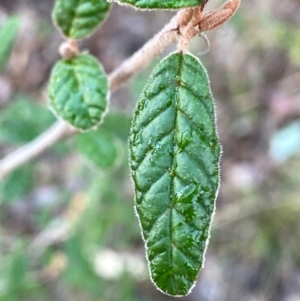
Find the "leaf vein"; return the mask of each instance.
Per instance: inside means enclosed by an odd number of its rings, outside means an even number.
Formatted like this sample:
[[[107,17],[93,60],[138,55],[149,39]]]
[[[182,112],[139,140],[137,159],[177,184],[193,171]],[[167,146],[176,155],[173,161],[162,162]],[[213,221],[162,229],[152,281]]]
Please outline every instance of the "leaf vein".
[[[157,111],[156,116],[155,114],[152,118],[152,115],[150,120],[149,121],[148,119],[146,123],[142,123],[142,127],[146,128],[147,127],[156,119],[159,117],[170,108],[174,106],[171,105],[173,104],[166,106],[168,107],[163,107],[159,110]]]
[[[182,88],[190,92],[196,99],[200,101],[200,102],[203,106],[210,120],[211,119],[212,111],[211,113],[208,107],[204,101],[203,101],[201,96],[197,95],[192,89],[192,88],[186,85],[181,85],[181,89]]]
[[[169,86],[165,86],[161,88],[154,92],[147,92],[146,96],[144,92],[145,99],[146,98],[153,101],[154,97],[155,98],[163,92],[169,88]]]
[[[145,191],[141,191],[142,193],[147,194],[154,185],[164,176],[168,173],[168,170],[167,170],[163,172],[163,174],[158,177],[155,181],[151,183],[150,187]]]
[[[187,113],[180,108],[178,108],[178,110],[182,115],[191,125],[191,126],[193,129],[197,134],[201,141],[202,142],[208,147],[210,147],[209,143],[206,141],[208,140],[205,134],[200,132],[198,128],[199,126]]]
[[[170,208],[171,207],[167,206],[154,221],[149,231],[148,232],[148,237],[149,235],[152,231],[153,231],[155,226],[161,218],[165,215],[166,215],[166,214]],[[162,237],[161,239],[163,239]]]
[[[207,170],[204,164],[202,163],[204,162],[200,162],[200,160],[195,158],[193,155],[185,150],[183,150],[182,153],[184,153],[199,167],[203,172],[207,179],[209,183],[212,187],[214,186],[213,182],[211,180],[211,176]]]
[[[145,160],[148,156],[150,154],[153,152],[153,149],[147,149],[145,153],[143,155],[141,160],[138,164],[138,166],[134,169],[137,171],[141,165]],[[165,139],[170,136],[170,135],[174,130],[175,129],[171,129],[169,132],[165,133],[164,134],[161,138],[160,136],[159,139],[157,142],[160,143]]]
[[[177,207],[173,207],[174,211],[176,211],[179,215],[183,217],[184,221],[184,223],[188,225],[188,226],[194,230],[198,231],[202,231],[202,229],[198,229],[195,225],[190,223],[186,221],[186,218],[183,213],[182,213],[175,208]]]
[[[195,262],[195,259],[188,257],[184,251],[177,246],[178,245],[173,242],[172,245],[173,248],[178,250],[185,259],[186,262],[192,261]]]

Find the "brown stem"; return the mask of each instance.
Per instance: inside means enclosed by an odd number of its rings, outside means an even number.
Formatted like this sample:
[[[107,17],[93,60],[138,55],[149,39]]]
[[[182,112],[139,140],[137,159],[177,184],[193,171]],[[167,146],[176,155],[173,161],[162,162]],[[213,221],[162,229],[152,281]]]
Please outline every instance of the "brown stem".
[[[0,180],[6,175],[25,163],[34,158],[44,151],[50,147],[59,140],[67,136],[75,131],[70,128],[64,121],[58,121],[53,125],[49,129],[32,141],[16,150],[8,155],[0,161]]]

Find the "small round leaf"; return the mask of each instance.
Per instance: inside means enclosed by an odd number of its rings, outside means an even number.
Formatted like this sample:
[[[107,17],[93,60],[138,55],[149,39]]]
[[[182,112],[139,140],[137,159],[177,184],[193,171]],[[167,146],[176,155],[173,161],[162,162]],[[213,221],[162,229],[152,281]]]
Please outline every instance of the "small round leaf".
[[[84,38],[91,34],[96,27],[102,22],[103,22],[109,10],[110,4],[105,0],[56,0],[55,3],[52,15],[54,22],[60,29],[65,36],[69,38],[75,39],[79,39]]]
[[[59,61],[54,67],[51,74],[48,90],[51,106],[57,115],[75,127],[82,130],[88,130],[98,126],[101,122],[107,106],[107,101],[108,87],[107,78],[100,63],[92,56],[84,54],[76,57],[72,59]]]

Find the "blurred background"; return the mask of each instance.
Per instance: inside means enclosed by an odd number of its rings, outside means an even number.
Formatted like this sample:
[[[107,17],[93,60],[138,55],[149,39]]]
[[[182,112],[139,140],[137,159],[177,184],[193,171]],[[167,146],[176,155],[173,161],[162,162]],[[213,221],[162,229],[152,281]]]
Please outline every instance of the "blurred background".
[[[207,33],[211,46],[209,53],[201,55],[207,44],[200,38],[193,40],[190,49],[201,58],[209,73],[217,108],[219,136],[223,147],[221,186],[204,269],[200,273],[196,286],[190,295],[181,299],[191,301],[300,301],[300,2],[296,0],[245,0],[234,18],[217,30]],[[111,95],[110,111],[96,137],[80,135],[58,143],[34,160],[15,170],[0,182],[0,301],[66,300],[71,301],[158,301],[174,299],[159,293],[150,282],[137,220],[133,211],[133,191],[128,168],[127,140],[132,109],[156,61]],[[39,0],[0,0],[0,154],[1,158],[39,135],[55,122],[55,118],[47,108],[46,86],[52,66],[59,58],[57,49],[63,40],[50,21],[53,1]],[[81,42],[79,46],[99,58],[108,73],[138,49],[170,19],[173,12],[138,12],[130,8],[113,5],[107,20],[92,37]],[[207,10],[219,7],[223,1],[209,0]],[[85,148],[88,138],[94,142],[89,150]]]

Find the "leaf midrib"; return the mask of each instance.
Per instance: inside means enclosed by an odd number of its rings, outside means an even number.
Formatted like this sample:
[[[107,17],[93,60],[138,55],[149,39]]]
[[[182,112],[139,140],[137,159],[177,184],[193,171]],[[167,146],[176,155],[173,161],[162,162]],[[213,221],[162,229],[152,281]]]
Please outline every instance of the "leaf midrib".
[[[170,259],[172,270],[173,272],[173,248],[174,250],[173,243],[174,245],[173,238],[173,213],[175,202],[174,203],[175,198],[174,193],[174,180],[176,176],[175,168],[176,166],[176,160],[175,156],[178,148],[176,140],[176,133],[178,125],[177,123],[178,117],[178,110],[180,98],[179,95],[179,90],[181,83],[182,78],[181,77],[181,73],[183,62],[183,55],[179,55],[179,65],[178,72],[176,75],[176,80],[177,82],[177,77],[178,75],[180,82],[180,86],[179,84],[178,86],[176,82],[174,105],[175,110],[174,133],[173,145],[173,150],[172,169],[171,169],[175,174],[172,178],[171,182],[170,193],[171,197],[170,214],[169,226],[170,230]],[[171,277],[171,283],[173,291],[175,291],[174,278],[173,274]]]

